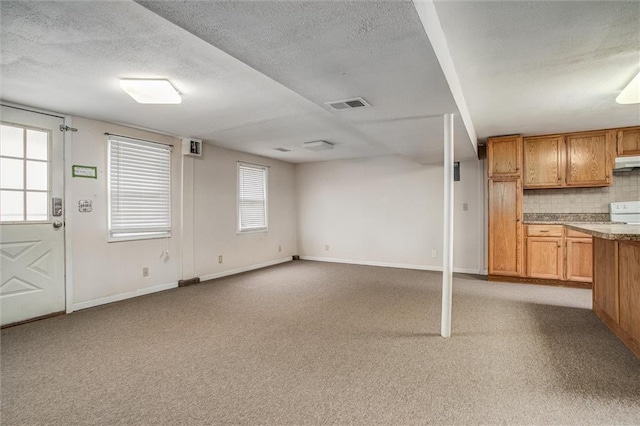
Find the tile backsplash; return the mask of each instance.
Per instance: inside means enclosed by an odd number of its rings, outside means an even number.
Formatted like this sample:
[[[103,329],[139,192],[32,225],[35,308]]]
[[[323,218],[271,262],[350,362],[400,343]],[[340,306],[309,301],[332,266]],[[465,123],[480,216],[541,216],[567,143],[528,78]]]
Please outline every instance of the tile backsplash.
[[[614,174],[614,182],[611,187],[593,188],[534,189],[524,191],[523,208],[523,213],[607,213],[611,202],[628,201],[640,201],[640,169],[635,169],[629,172],[622,172]]]

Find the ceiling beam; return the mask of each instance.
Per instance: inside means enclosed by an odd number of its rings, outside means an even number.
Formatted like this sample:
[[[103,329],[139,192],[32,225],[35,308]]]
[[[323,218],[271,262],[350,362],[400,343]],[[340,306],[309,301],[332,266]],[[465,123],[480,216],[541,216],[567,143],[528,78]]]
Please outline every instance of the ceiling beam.
[[[432,0],[413,0],[417,12],[437,58],[446,79],[455,102],[476,154],[478,150],[476,133],[463,93],[451,56],[442,27]]]

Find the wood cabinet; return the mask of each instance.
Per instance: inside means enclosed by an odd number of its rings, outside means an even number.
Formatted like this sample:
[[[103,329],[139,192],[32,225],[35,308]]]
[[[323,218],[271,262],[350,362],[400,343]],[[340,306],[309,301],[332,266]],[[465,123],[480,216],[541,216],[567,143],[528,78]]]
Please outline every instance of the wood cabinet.
[[[533,278],[552,279],[561,280],[563,273],[563,260],[562,237],[527,237],[527,276]]]
[[[608,240],[594,237],[594,270],[593,293],[593,310],[600,319],[640,358],[640,241]]]
[[[522,169],[522,139],[520,135],[489,138],[487,142],[487,160],[489,180],[488,185],[489,222],[488,267],[489,275],[518,276],[523,275],[523,236],[522,213],[522,200],[523,194],[521,177]]]
[[[563,135],[550,135],[552,136],[528,137],[523,138],[523,147],[524,165],[523,182],[524,188],[550,188],[564,185],[565,180],[564,173],[564,161],[565,145]]]
[[[619,271],[619,323],[622,328],[636,344],[640,345],[640,245],[640,241],[618,241]]]
[[[561,225],[526,225],[526,276],[530,278],[546,279],[562,281],[571,281],[583,283],[591,283],[593,274],[592,269],[592,239],[590,235],[568,229]]]
[[[565,135],[566,151],[566,186],[581,187],[607,186],[611,185],[614,159],[613,142],[613,131],[605,130],[597,131],[576,133]]]
[[[595,237],[593,245],[594,254],[593,259],[594,282],[593,295],[594,306],[603,311],[618,324],[619,322],[618,275],[618,242],[611,240],[606,240]]]
[[[565,278],[567,281],[592,282],[593,274],[592,245],[592,241],[591,237],[587,238],[581,238],[565,237],[566,257],[566,274]]]
[[[630,128],[620,129],[616,132],[617,134],[617,156],[636,156],[640,155],[640,127]]]
[[[523,183],[525,189],[542,188],[583,187],[598,187],[611,185],[615,150],[614,141],[615,131],[604,130],[560,135],[554,135],[530,137],[523,138],[523,150],[524,164]]]
[[[489,179],[489,274],[494,275],[520,276],[523,270],[522,264],[522,191],[520,179],[516,178],[508,179]]]
[[[531,278],[552,279],[558,280],[562,279],[563,273],[563,225],[526,225],[526,276]]]
[[[522,153],[522,136],[518,135],[505,136],[489,138],[487,142],[487,161],[489,178],[516,177],[521,176],[523,154]]]

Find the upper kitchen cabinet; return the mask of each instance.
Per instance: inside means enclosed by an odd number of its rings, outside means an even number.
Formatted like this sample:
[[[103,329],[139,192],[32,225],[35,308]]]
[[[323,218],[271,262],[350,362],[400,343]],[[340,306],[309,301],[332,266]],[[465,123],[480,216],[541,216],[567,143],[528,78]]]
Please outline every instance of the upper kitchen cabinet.
[[[488,138],[487,143],[487,162],[489,178],[513,177],[517,177],[521,176],[523,155],[522,152],[522,135],[512,135],[510,136],[505,136]]]
[[[640,156],[640,127],[631,128],[619,129],[617,132],[617,156]]]
[[[613,139],[614,131],[604,130],[569,134],[565,135],[566,149],[566,186],[575,187],[586,187],[609,186],[612,184],[612,174],[614,158],[615,159]]]
[[[525,189],[532,188],[551,188],[560,186],[564,186],[564,156],[565,150],[564,137],[561,135],[552,135],[550,136],[526,137],[523,140],[524,152],[524,166],[523,183]]]

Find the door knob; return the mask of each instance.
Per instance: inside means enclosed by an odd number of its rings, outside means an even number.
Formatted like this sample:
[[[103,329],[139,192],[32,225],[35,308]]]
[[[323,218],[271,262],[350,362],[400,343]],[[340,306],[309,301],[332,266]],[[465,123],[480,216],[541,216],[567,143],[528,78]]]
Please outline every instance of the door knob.
[[[54,221],[53,223],[53,227],[57,229],[62,227],[63,225],[64,224],[60,221]]]

